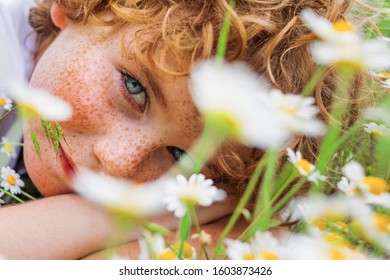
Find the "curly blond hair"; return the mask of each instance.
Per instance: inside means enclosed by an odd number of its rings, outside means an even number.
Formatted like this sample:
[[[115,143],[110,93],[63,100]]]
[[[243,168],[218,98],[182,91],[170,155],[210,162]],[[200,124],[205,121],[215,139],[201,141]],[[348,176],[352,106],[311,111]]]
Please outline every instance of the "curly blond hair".
[[[97,24],[121,27],[131,23],[145,26],[136,32],[137,44],[137,58],[144,63],[149,63],[173,75],[187,75],[191,63],[214,56],[217,52],[219,35],[229,7],[228,0],[104,0],[44,0],[31,12],[30,21],[37,34],[38,47],[36,57],[38,58],[61,31],[52,22],[49,15],[51,6],[55,1],[73,23],[84,24],[91,21]],[[281,0],[236,0],[231,19],[225,59],[229,61],[239,60],[244,61],[256,72],[269,78],[273,84],[284,92],[299,94],[312,76],[316,68],[307,49],[308,44],[317,38],[300,20],[298,15],[302,9],[308,7],[333,22],[342,19],[351,6],[352,0]],[[260,150],[247,148],[250,157],[243,160],[237,154],[238,144],[231,143],[220,149],[217,158],[208,165],[218,175],[215,179],[233,197],[240,197],[262,153]],[[322,77],[314,91],[314,95],[323,119],[327,120],[334,90],[336,75],[332,70],[328,70]],[[302,137],[296,140],[296,144],[307,159],[314,159],[317,153],[318,140]],[[351,99],[357,102],[351,105],[351,115],[357,115],[359,107],[354,105],[362,101],[363,78],[359,75],[350,91]],[[111,16],[107,17],[108,12]]]

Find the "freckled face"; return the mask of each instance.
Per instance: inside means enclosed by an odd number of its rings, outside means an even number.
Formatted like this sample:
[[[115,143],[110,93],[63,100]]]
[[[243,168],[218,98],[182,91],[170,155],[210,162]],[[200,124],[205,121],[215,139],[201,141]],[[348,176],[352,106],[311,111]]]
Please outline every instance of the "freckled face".
[[[155,179],[165,172],[193,142],[201,133],[203,124],[191,100],[188,89],[188,81],[186,77],[174,77],[153,69],[140,69],[134,60],[123,57],[121,53],[124,30],[113,35],[108,27],[98,27],[89,24],[85,26],[70,25],[64,29],[41,58],[35,69],[30,82],[32,87],[45,89],[69,102],[73,107],[73,117],[68,121],[60,123],[66,139],[59,142],[73,167],[84,167],[105,172],[109,175],[143,181]],[[25,163],[31,178],[43,195],[48,196],[71,192],[70,181],[53,147],[44,135],[39,119],[32,119],[25,127]],[[40,158],[35,152],[30,136],[32,130],[37,134],[41,151]],[[126,30],[126,42],[130,49],[134,48],[132,40],[128,35],[130,31]]]

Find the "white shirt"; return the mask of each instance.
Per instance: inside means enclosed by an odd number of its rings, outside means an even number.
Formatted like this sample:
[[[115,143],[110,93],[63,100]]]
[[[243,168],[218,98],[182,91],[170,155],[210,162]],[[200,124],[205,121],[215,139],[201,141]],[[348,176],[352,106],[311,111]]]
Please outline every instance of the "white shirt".
[[[0,86],[10,78],[28,81],[31,75],[33,64],[33,54],[35,42],[35,36],[32,32],[32,29],[28,22],[29,11],[34,5],[34,0],[0,0]]]
[[[35,36],[32,32],[32,29],[28,22],[29,11],[34,5],[34,0],[0,0],[0,95],[6,94],[7,85],[11,80],[23,83],[27,83],[31,75],[34,63],[33,54],[35,43]],[[9,141],[19,142],[22,136],[22,127],[20,122],[15,122],[17,112],[13,111],[0,121],[0,137],[7,135]],[[10,162],[6,154],[0,153],[0,167],[8,165],[15,166],[15,158],[14,163]],[[6,112],[4,108],[0,108],[0,117]],[[18,151],[19,147],[14,148]]]

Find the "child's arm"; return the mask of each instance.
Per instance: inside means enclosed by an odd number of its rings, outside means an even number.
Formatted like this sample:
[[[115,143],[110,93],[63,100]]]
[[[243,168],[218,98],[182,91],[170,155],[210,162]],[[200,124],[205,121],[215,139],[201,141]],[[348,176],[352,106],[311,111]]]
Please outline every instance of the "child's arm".
[[[81,257],[103,248],[110,235],[112,224],[109,215],[101,209],[80,197],[74,194],[63,195],[46,198],[24,204],[0,208],[0,254],[10,259],[77,259]]]

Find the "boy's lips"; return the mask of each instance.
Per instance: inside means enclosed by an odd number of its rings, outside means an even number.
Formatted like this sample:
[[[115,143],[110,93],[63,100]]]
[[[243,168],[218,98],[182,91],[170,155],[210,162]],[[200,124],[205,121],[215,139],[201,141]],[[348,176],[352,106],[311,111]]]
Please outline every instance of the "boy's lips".
[[[68,156],[62,148],[60,144],[58,154],[60,163],[66,175],[71,179],[73,179],[76,170],[77,170],[75,165],[71,158]]]

